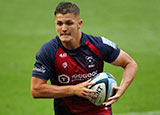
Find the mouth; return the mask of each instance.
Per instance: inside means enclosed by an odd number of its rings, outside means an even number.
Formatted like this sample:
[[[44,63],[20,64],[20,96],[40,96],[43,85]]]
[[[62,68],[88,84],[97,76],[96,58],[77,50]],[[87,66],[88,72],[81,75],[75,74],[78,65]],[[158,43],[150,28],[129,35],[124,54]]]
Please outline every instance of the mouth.
[[[70,36],[72,34],[66,33],[61,33],[60,36]]]

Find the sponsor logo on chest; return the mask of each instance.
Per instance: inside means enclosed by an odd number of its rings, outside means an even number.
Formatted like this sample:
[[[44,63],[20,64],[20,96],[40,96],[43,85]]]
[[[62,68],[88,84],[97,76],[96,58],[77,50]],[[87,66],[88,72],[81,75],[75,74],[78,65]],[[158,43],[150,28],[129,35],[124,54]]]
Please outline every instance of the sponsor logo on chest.
[[[58,77],[58,81],[63,84],[67,84],[71,82],[78,82],[76,81],[80,82],[85,81],[89,79],[90,79],[98,74],[98,71],[97,70],[90,73],[86,74],[75,74],[70,77],[64,74],[59,75]]]

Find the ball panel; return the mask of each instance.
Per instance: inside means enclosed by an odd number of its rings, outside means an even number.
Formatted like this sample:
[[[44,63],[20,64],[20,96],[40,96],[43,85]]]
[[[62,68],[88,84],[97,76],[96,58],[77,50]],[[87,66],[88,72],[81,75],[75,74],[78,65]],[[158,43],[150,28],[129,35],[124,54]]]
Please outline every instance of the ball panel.
[[[108,80],[109,85],[108,83],[108,85],[107,98],[107,99],[112,96],[114,95],[115,91],[113,87],[116,87],[117,85],[117,83],[114,79],[110,78]]]
[[[112,74],[108,73],[106,73],[108,77],[108,78],[116,80],[113,76]]]
[[[97,84],[104,83],[106,87],[107,90],[108,88],[108,80],[106,79],[100,79],[99,81],[95,82],[95,84],[94,85],[87,87],[90,89],[95,85]],[[93,79],[92,83],[94,81]]]
[[[97,75],[91,79],[91,82],[97,82],[103,79],[107,79],[109,77],[105,74],[107,73],[101,73]]]
[[[96,90],[95,96],[96,94],[97,98],[93,98],[92,100],[89,100],[94,104],[98,106],[102,105],[103,101],[104,102],[106,95],[107,94],[102,92],[106,92],[105,84],[103,83],[99,83],[95,85],[91,88],[94,90]]]

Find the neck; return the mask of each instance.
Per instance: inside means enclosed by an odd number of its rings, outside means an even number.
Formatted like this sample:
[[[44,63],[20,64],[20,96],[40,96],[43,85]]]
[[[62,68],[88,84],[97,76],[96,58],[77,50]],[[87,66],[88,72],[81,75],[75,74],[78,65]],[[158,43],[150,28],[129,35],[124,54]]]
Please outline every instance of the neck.
[[[81,39],[82,33],[81,32],[82,31],[78,32],[77,37],[68,42],[62,42],[63,46],[68,49],[71,50],[75,49],[79,47],[80,47],[81,43]]]

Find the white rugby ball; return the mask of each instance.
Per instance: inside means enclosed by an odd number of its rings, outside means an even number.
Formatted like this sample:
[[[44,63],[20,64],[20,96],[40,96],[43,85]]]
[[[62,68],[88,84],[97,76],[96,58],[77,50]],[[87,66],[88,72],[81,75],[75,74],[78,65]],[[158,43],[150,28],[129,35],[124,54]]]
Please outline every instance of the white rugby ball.
[[[95,84],[88,87],[90,89],[96,90],[95,96],[96,94],[97,98],[94,98],[90,100],[92,103],[98,106],[102,105],[104,103],[102,102],[107,102],[108,98],[114,95],[115,95],[116,92],[114,88],[112,87],[117,86],[117,83],[114,77],[112,77],[114,76],[108,73],[103,72],[101,73],[100,73],[94,77],[92,78],[91,82],[94,82]]]

